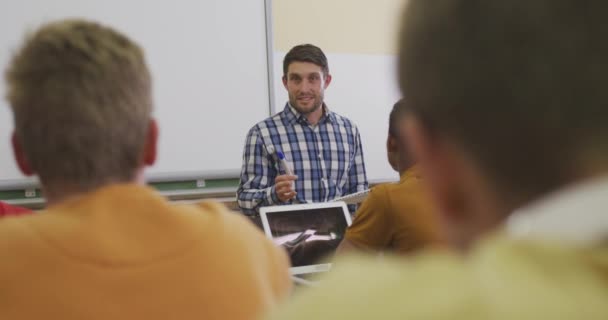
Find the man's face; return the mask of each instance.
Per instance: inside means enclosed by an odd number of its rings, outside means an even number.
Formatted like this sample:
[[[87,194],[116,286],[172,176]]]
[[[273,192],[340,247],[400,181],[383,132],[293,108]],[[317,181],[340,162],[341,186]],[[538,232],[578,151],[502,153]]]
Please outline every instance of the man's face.
[[[321,67],[312,63],[306,62],[293,62],[288,67],[288,72],[283,78],[283,83],[288,93],[290,104],[300,113],[304,115],[312,113],[316,111],[322,106],[324,98],[324,91],[328,86],[331,80],[330,74],[324,75]]]

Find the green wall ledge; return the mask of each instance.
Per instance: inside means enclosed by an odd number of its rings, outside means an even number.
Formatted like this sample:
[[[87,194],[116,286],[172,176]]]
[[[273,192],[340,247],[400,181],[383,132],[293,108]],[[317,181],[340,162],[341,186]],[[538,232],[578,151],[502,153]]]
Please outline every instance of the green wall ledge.
[[[192,180],[150,183],[149,185],[171,200],[190,200],[212,198],[234,198],[239,182],[238,178],[232,179],[214,179],[204,180],[203,184],[201,180]],[[38,209],[44,207],[44,198],[41,189],[26,189],[4,190],[0,191],[0,200],[13,204]]]

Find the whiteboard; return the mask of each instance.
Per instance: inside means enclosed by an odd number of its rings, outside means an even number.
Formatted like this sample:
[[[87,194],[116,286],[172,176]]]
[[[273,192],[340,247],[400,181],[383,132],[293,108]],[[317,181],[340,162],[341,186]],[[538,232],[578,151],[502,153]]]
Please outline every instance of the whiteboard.
[[[80,17],[94,20],[111,26],[125,33],[143,47],[153,77],[155,113],[160,125],[159,155],[157,164],[146,172],[151,181],[173,177],[206,178],[218,176],[237,177],[241,166],[243,145],[248,130],[256,123],[270,115],[270,78],[267,44],[267,7],[264,0],[184,0],[162,1],[110,0],[21,0],[3,4],[0,13],[0,66],[4,72],[12,53],[18,48],[26,32],[34,29],[42,23],[66,17]],[[12,125],[12,117],[5,98],[5,83],[0,81],[0,188],[27,181],[18,171],[13,160],[9,142]]]
[[[389,165],[386,154],[386,142],[388,130],[389,115],[393,105],[401,98],[396,75],[396,57],[392,55],[368,54],[348,54],[326,53],[328,60],[330,72],[333,78],[331,84],[325,92],[325,101],[329,109],[352,120],[360,130],[364,157],[369,182],[382,182],[398,180],[399,176]],[[275,106],[280,110],[285,104],[288,98],[287,93],[281,81],[282,73],[282,61],[286,53],[278,51],[274,53],[274,66]]]

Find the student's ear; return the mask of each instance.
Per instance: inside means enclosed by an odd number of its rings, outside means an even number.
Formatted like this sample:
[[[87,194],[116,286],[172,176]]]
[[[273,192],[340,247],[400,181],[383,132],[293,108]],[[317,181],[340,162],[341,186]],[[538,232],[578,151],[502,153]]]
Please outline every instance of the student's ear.
[[[332,80],[332,78],[331,74],[327,73],[329,74],[325,75],[325,80],[324,89],[328,89],[327,88],[330,84]]]
[[[283,75],[282,80],[283,86],[284,84],[285,89],[287,89],[287,76],[285,75]]]
[[[35,173],[26,157],[21,144],[15,132],[13,132],[11,139],[14,157],[18,167],[23,174],[27,176],[35,175]]]
[[[400,171],[399,164],[399,159],[398,144],[397,140],[393,136],[389,134],[387,140],[387,158],[389,163],[393,169],[394,170],[398,172]]]
[[[151,166],[156,162],[157,154],[157,148],[159,132],[157,121],[155,119],[151,119],[149,124],[148,129],[144,151],[144,155],[143,162],[144,160],[144,165]]]
[[[395,153],[399,151],[399,144],[396,138],[389,134],[387,140],[387,151],[390,152],[395,152]]]

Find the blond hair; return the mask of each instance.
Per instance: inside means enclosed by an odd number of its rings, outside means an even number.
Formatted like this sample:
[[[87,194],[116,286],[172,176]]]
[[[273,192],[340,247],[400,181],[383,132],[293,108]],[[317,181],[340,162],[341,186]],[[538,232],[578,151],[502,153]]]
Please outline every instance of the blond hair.
[[[151,80],[142,49],[126,36],[108,27],[92,22],[80,20],[63,20],[45,25],[29,36],[13,58],[6,72],[7,98],[14,114],[16,136],[32,168],[36,172],[46,189],[67,188],[92,189],[111,182],[124,182],[132,180],[141,161],[152,110]]]

